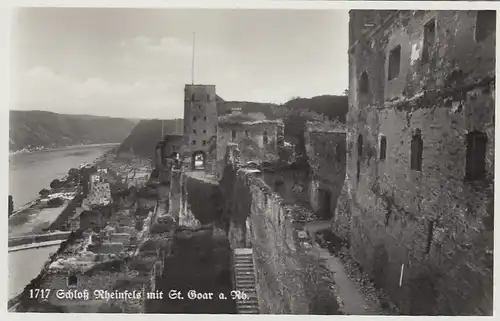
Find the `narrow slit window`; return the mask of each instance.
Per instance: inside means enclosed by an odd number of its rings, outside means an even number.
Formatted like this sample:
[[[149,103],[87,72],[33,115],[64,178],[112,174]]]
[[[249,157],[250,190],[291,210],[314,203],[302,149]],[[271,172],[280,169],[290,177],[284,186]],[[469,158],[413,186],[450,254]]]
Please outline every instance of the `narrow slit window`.
[[[231,132],[231,138],[233,142],[236,138],[236,132],[237,131],[233,130]]]
[[[422,59],[424,62],[428,62],[430,60],[431,56],[432,48],[434,47],[436,40],[436,21],[437,20],[433,19],[427,23],[424,27],[424,39],[423,44]]]
[[[388,78],[389,81],[398,77],[400,72],[401,52],[401,47],[399,44],[398,46],[391,50],[389,54]]]
[[[484,179],[486,175],[486,159],[487,135],[484,133],[475,131],[467,134],[467,140],[466,163],[466,175],[465,177],[467,181],[471,181],[480,180]]]
[[[361,74],[359,83],[360,93],[363,94],[367,94],[369,91],[369,80],[367,72],[366,71]]]
[[[358,157],[362,157],[363,153],[363,139],[362,135],[358,135],[357,147],[358,149]]]
[[[380,145],[380,160],[385,160],[386,158],[386,151],[387,145],[386,136],[381,136]]]
[[[422,169],[423,144],[423,140],[422,139],[420,130],[416,129],[416,134],[412,137],[411,146],[411,168],[412,170],[421,171]]]
[[[432,245],[433,236],[434,228],[434,222],[432,221],[430,221],[428,227],[427,243],[426,248],[426,253],[429,253]]]

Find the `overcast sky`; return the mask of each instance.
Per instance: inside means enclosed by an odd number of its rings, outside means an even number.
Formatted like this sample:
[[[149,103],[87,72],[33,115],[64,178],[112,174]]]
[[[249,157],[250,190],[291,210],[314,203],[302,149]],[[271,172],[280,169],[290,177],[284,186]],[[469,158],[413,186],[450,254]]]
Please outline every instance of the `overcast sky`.
[[[87,114],[136,118],[181,118],[183,113],[183,86],[191,82],[192,34],[196,32],[195,59],[195,83],[216,85],[217,94],[226,100],[230,100],[283,103],[295,96],[308,97],[325,94],[340,94],[348,87],[348,12],[328,10],[305,11],[293,10],[241,10],[97,9],[31,8],[17,11],[14,17],[12,40],[12,67],[13,109],[34,110],[46,110],[62,113]]]

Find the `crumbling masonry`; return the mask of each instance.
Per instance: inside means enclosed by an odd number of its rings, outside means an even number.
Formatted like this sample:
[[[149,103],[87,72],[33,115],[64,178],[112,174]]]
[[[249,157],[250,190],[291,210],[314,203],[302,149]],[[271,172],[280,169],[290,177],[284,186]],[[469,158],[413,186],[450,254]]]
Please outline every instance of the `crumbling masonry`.
[[[344,190],[348,211],[337,211],[338,223],[351,228],[335,231],[349,240],[351,250],[355,258],[378,285],[386,290],[404,314],[452,315],[491,314],[493,303],[493,218],[495,35],[496,11],[350,11],[349,92],[347,178]]]

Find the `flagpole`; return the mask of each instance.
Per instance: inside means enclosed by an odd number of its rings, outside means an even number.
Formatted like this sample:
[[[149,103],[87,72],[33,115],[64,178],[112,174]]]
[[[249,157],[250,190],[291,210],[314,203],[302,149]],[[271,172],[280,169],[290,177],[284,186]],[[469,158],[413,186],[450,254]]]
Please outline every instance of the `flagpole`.
[[[193,32],[192,47],[192,80],[192,85],[194,85],[194,77],[195,59],[195,32]]]
[[[164,121],[162,118],[161,123],[161,139],[163,139],[164,135]]]

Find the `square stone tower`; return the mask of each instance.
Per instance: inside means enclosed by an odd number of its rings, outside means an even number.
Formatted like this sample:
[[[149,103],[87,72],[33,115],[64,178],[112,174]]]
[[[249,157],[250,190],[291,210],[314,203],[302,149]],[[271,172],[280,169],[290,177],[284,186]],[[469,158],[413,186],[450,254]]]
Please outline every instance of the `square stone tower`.
[[[183,149],[183,154],[184,158],[192,158],[194,163],[194,158],[198,155],[203,155],[203,161],[206,162],[206,157],[208,153],[211,139],[215,139],[217,130],[217,116],[216,93],[215,85],[185,85],[184,115],[184,134],[186,143]]]

